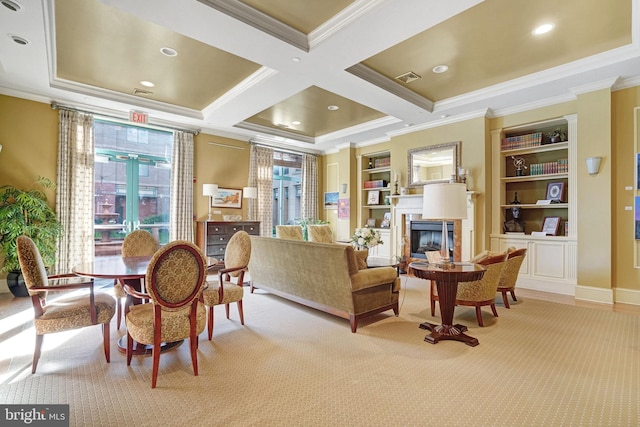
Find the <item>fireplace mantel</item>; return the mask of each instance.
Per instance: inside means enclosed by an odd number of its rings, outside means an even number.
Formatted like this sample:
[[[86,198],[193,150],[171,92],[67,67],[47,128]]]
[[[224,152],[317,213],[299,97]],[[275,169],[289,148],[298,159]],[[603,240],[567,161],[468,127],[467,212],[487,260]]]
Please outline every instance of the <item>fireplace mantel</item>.
[[[407,215],[422,215],[422,194],[413,194],[411,195],[391,196],[392,204],[392,225],[393,229],[394,243],[392,251],[394,256],[401,256],[404,252],[403,237],[407,237],[407,231],[405,227]],[[461,260],[465,261],[471,259],[475,254],[475,220],[475,198],[478,194],[473,191],[467,191],[467,219],[461,221]]]

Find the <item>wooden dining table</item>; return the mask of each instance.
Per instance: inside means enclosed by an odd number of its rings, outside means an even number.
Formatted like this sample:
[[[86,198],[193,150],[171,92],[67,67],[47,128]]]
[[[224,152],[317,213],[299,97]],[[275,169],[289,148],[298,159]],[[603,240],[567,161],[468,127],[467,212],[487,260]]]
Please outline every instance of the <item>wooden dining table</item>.
[[[78,264],[72,270],[76,275],[98,279],[116,279],[130,286],[139,291],[144,292],[143,286],[143,282],[151,256],[123,257],[119,255],[98,257],[92,261]],[[134,341],[133,354],[151,354],[151,346],[143,345]],[[118,340],[118,348],[121,353],[126,353],[127,342],[127,336],[125,335]],[[162,351],[175,347],[183,342],[181,341],[170,343],[163,343]],[[137,304],[141,302],[138,298],[132,298],[133,304]]]

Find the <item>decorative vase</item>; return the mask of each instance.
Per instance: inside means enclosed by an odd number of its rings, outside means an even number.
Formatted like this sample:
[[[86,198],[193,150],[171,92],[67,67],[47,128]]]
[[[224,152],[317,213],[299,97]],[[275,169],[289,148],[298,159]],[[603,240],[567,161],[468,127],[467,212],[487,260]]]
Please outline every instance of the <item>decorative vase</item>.
[[[15,297],[28,297],[29,295],[24,279],[20,270],[10,271],[7,275],[7,284],[10,291]]]

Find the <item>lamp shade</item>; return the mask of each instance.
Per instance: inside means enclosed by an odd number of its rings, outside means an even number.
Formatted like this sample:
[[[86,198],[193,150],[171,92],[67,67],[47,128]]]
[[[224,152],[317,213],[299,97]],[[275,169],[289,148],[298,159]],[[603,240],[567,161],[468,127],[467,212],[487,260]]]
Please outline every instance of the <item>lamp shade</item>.
[[[203,196],[208,196],[212,197],[217,195],[218,193],[218,185],[214,184],[203,184],[203,188],[202,192]]]
[[[257,188],[255,187],[243,187],[243,198],[252,199],[256,199],[257,197]]]
[[[422,215],[423,219],[443,220],[458,219],[467,219],[466,186],[464,183],[438,183],[436,184],[428,184],[424,186],[423,193],[423,202]]]

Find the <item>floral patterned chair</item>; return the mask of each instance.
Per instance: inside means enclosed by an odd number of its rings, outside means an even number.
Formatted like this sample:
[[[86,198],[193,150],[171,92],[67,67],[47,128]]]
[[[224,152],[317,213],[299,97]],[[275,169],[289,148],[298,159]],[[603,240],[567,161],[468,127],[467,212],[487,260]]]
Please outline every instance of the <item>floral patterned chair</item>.
[[[218,283],[211,284],[202,292],[201,300],[208,309],[208,339],[211,340],[214,326],[214,307],[221,304],[225,304],[226,316],[229,320],[229,304],[233,302],[237,302],[238,310],[241,323],[244,326],[244,318],[242,301],[244,292],[243,287],[244,275],[249,263],[251,252],[251,239],[249,234],[244,231],[237,231],[230,239],[225,249],[224,266],[222,269],[218,269]],[[230,281],[232,277],[237,278],[236,283]]]
[[[146,256],[151,256],[158,250],[159,244],[152,234],[144,230],[135,230],[126,236],[122,244],[121,252],[123,257]],[[124,284],[116,280],[114,283],[114,291],[117,301],[117,311],[116,315],[117,321],[117,329],[120,329],[122,314],[122,298],[126,297],[126,294],[123,288]]]
[[[494,316],[498,317],[495,305],[495,295],[505,267],[507,259],[507,251],[498,255],[488,255],[476,261],[475,263],[486,267],[486,271],[482,279],[472,282],[459,282],[456,297],[456,305],[472,306],[475,307],[477,321],[479,326],[484,326],[481,309],[482,306],[490,306]],[[432,308],[434,301],[438,299],[436,286],[431,293]]]
[[[326,243],[334,243],[334,238],[330,226],[326,224],[308,224],[307,227],[307,231],[308,241]]]
[[[48,276],[40,254],[34,242],[28,236],[19,236],[17,240],[17,252],[23,276],[31,298],[35,314],[34,323],[36,334],[36,341],[32,365],[32,373],[35,373],[41,352],[43,337],[46,334],[81,328],[98,324],[102,325],[104,354],[108,364],[110,360],[110,321],[114,315],[116,302],[112,296],[100,293],[94,293],[94,285],[93,280],[89,280],[70,274]],[[58,299],[52,302],[47,300],[48,291],[80,290],[89,289],[88,295],[84,295]]]
[[[152,380],[152,388],[156,387],[161,349],[161,343],[175,342],[189,338],[192,364],[195,376],[198,375],[197,353],[198,335],[205,329],[206,315],[205,308],[199,300],[205,283],[206,267],[204,256],[198,247],[190,242],[178,240],[166,245],[155,253],[149,263],[145,279],[146,294],[137,291],[128,285],[124,286],[125,293],[140,299],[150,299],[151,303],[134,305],[129,310],[125,318],[127,330],[127,365],[130,365],[133,352],[133,341],[146,345],[153,345],[152,354],[153,361]]]
[[[508,254],[507,262],[497,290],[502,294],[504,305],[508,310],[510,307],[507,295],[509,291],[514,302],[517,301],[515,294],[515,288],[521,265],[526,255],[526,248],[523,248],[515,250],[510,250]]]
[[[304,240],[302,231],[302,227],[299,225],[276,225],[276,238],[280,238],[290,240],[297,240],[302,241]]]

